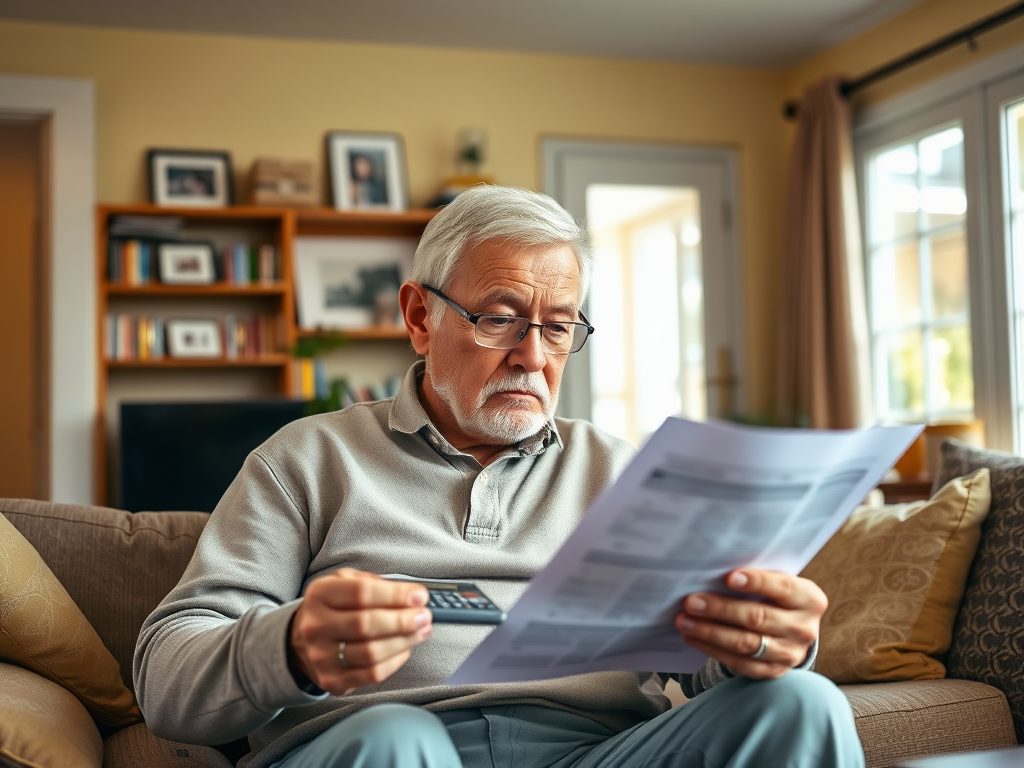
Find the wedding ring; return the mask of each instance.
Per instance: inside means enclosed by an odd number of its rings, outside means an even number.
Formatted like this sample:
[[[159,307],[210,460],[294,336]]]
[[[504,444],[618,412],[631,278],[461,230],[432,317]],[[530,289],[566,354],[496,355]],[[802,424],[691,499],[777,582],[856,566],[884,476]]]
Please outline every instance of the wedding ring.
[[[342,641],[343,642],[339,642],[338,653],[338,658],[340,662],[343,667],[347,667],[351,666],[345,656],[345,647],[346,643]]]
[[[760,647],[749,657],[753,659],[761,659],[764,655],[769,647],[770,641],[767,635],[761,635]]]

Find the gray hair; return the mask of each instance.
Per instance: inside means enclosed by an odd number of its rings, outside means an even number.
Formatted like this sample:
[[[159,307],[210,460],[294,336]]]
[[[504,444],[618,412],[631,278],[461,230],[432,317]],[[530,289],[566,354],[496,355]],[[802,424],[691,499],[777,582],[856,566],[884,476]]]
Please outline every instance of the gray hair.
[[[593,252],[588,232],[563,208],[553,199],[545,195],[514,187],[489,185],[479,185],[462,192],[427,225],[415,253],[411,276],[412,281],[446,291],[455,269],[470,250],[487,241],[498,241],[520,247],[569,245],[577,258],[581,279],[580,303],[587,295],[593,261]],[[431,314],[432,321],[437,325],[444,310],[443,302],[437,301]]]

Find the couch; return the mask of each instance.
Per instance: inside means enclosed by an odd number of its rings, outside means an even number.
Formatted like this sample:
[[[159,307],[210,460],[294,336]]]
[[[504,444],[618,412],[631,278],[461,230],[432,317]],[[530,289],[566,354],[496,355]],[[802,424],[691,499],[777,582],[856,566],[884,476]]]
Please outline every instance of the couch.
[[[0,498],[0,513],[28,540],[86,618],[119,667],[124,686],[132,690],[131,665],[136,638],[144,619],[176,582],[186,567],[208,515],[192,512],[129,513],[117,509]],[[1012,746],[1019,742],[1010,706],[1016,713],[1024,710],[1024,693],[1002,683],[1004,676],[987,679],[984,673],[972,672],[974,679],[943,678],[841,685],[852,706],[869,768],[882,768],[916,756]],[[43,717],[58,710],[51,700],[56,687],[46,668],[37,673],[20,665],[0,663],[0,765],[73,766],[77,765],[189,767],[227,768],[246,752],[244,743],[207,747],[171,742],[155,737],[137,715],[128,714],[115,726],[102,722],[73,699],[63,701],[58,728],[77,744],[51,764],[43,753],[31,761],[14,754],[3,726],[4,711]],[[1016,467],[1007,478],[992,470],[992,510],[1004,501],[996,498],[1011,491],[1024,497],[1024,459],[995,457]],[[1006,560],[997,550],[1004,545],[1006,519],[989,517],[982,526],[979,556]],[[957,620],[952,646],[972,647],[978,635],[977,615],[967,621]],[[949,462],[966,473],[990,460],[989,452],[969,453],[966,459],[962,450]],[[1002,627],[995,634],[1017,636],[1010,642],[1019,643],[1024,636],[1018,629]],[[964,603],[976,598],[969,578]],[[992,583],[986,581],[977,591],[983,600]],[[4,581],[3,560],[0,556],[0,590]],[[0,602],[0,631],[6,609]],[[0,550],[8,544],[0,534]]]

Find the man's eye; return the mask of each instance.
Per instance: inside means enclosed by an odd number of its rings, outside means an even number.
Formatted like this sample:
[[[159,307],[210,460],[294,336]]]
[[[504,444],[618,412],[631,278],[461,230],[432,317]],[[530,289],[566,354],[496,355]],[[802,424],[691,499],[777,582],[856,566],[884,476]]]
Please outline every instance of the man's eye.
[[[560,338],[570,334],[573,332],[569,324],[549,323],[544,326],[546,335],[550,338]]]
[[[497,331],[506,330],[516,323],[516,318],[503,316],[486,316],[481,318],[478,324],[488,331]]]

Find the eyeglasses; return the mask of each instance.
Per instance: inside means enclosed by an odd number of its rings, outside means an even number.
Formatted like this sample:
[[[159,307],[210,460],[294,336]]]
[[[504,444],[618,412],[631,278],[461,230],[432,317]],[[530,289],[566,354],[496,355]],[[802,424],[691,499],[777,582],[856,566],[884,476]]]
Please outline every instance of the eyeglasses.
[[[481,346],[496,349],[512,349],[521,342],[531,327],[540,328],[542,347],[546,353],[565,355],[579,351],[594,330],[582,312],[578,312],[580,319],[584,322],[564,322],[532,323],[526,318],[516,316],[496,314],[478,314],[470,313],[439,290],[424,284],[423,288],[438,296],[465,319],[474,325],[476,343]]]

